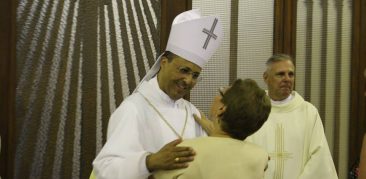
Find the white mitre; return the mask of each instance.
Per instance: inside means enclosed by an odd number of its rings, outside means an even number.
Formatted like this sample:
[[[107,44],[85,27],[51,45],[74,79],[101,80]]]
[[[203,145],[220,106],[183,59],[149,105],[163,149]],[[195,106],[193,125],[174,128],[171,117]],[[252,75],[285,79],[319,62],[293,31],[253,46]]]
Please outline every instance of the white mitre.
[[[198,8],[193,10],[186,11],[176,16],[173,21],[166,49],[165,51],[169,51],[179,56],[184,59],[189,61],[201,67],[202,68],[208,61],[219,46],[223,35],[222,30],[221,22],[218,17],[214,16],[202,17]],[[136,88],[134,92],[138,89],[142,82],[149,80],[156,75],[160,68],[160,62],[162,55],[160,55],[153,66],[147,73]]]

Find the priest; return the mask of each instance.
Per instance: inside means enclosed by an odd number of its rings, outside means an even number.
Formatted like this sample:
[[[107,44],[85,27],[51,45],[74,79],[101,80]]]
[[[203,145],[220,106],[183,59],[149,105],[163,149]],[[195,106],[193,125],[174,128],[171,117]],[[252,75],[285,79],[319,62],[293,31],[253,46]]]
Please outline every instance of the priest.
[[[297,92],[293,90],[295,77],[295,68],[290,56],[283,54],[275,54],[266,63],[267,68],[263,75],[263,78],[268,88],[268,94],[271,99],[272,107],[270,115],[266,123],[255,133],[246,140],[264,147],[270,155],[271,159],[267,170],[265,174],[265,178],[272,179],[293,179],[297,178],[302,179],[334,179],[338,178],[324,132],[321,119],[315,106],[303,99]]]

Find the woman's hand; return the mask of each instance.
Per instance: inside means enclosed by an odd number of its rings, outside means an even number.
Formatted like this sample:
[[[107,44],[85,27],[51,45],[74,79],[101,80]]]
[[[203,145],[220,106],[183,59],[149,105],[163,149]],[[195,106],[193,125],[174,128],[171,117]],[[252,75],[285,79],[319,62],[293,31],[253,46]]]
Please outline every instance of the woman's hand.
[[[193,116],[196,122],[200,124],[203,129],[205,130],[208,135],[209,136],[210,136],[215,132],[215,128],[213,123],[214,122],[206,118],[205,114],[204,113],[200,111],[201,118],[199,117],[195,114]]]

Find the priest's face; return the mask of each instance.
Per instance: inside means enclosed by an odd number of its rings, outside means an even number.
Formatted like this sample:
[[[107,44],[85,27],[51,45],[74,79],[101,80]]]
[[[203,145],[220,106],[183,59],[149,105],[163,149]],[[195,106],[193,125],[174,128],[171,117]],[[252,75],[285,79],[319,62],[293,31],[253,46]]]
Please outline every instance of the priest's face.
[[[189,93],[189,92],[195,85],[199,80],[199,76],[202,69],[197,65],[182,58],[178,56],[174,55],[174,58],[169,60],[167,57],[162,57],[160,70],[158,74],[158,80],[159,86],[168,96],[174,100],[177,100],[181,98],[185,95]]]
[[[266,71],[263,75],[264,80],[268,87],[268,93],[272,100],[278,101],[286,99],[292,92],[295,77],[294,66],[291,60],[283,60],[281,61],[275,62],[268,67]]]

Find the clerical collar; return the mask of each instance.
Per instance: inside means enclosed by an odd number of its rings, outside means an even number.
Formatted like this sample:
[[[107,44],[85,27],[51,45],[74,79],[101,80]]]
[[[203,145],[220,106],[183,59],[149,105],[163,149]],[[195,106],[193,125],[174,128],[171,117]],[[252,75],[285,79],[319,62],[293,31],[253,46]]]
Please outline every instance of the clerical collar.
[[[279,105],[288,103],[289,102],[290,102],[293,97],[293,96],[292,92],[286,99],[279,101],[275,101],[271,99],[271,103],[275,105]]]
[[[148,83],[152,85],[153,87],[157,89],[159,96],[161,96],[163,100],[169,103],[170,104],[175,105],[176,103],[176,101],[172,99],[163,91],[161,89],[159,86],[157,78],[157,74],[156,76],[149,80]]]

